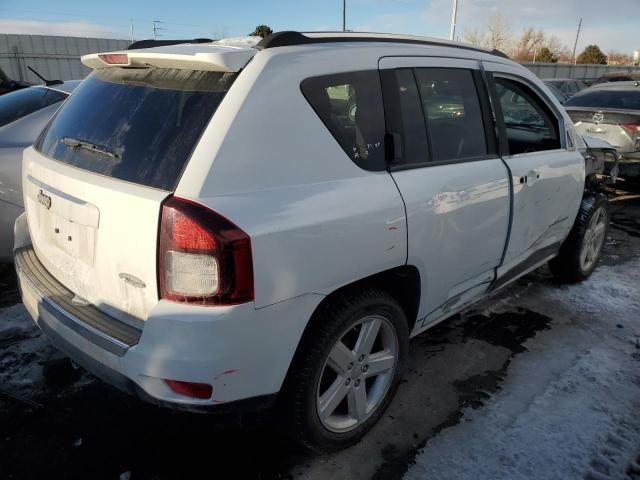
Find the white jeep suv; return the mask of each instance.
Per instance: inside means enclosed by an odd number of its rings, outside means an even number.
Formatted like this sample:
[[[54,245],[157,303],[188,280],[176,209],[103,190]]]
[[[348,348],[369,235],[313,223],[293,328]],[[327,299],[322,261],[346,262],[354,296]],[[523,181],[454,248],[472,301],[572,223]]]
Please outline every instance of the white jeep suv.
[[[158,404],[195,410],[259,410],[280,401],[292,434],[311,448],[328,451],[354,443],[376,422],[393,397],[407,354],[409,339],[550,260],[553,273],[573,282],[589,276],[600,254],[608,223],[607,199],[595,190],[598,164],[552,94],[534,75],[499,52],[428,39],[388,35],[282,32],[267,37],[255,47],[220,44],[185,44],[84,56],[82,61],[93,70],[57,113],[22,161],[25,213],[16,222],[15,260],[25,306],[51,341],[81,365],[121,389]]]

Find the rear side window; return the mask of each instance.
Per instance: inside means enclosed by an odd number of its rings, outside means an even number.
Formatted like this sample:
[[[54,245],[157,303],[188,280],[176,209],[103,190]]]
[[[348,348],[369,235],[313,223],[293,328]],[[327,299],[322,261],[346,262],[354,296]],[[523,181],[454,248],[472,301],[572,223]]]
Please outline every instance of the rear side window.
[[[488,152],[483,117],[478,94],[471,70],[439,68],[417,68],[415,73],[424,116],[426,120],[428,136],[431,145],[432,161],[462,160],[486,156]]]
[[[40,152],[63,163],[99,174],[134,183],[165,190],[174,190],[193,150],[226,92],[238,74],[229,73],[149,68],[138,69],[122,68],[109,68],[94,71],[79,87],[59,111],[35,145]]]
[[[65,93],[47,88],[37,87],[31,87],[12,92],[0,96],[0,127],[4,126],[32,113],[65,99],[68,95]]]
[[[624,90],[613,88],[602,88],[591,91],[587,91],[573,97],[567,101],[566,106],[589,107],[609,109],[619,109],[640,110],[640,87],[633,87],[633,89]]]
[[[310,78],[303,81],[301,85],[302,93],[325,125],[345,152],[356,164],[365,169],[378,171],[386,168],[384,144],[385,126],[380,80],[378,71],[358,71]]]
[[[430,159],[430,155],[426,132],[425,119],[421,105],[414,74],[413,69],[398,69],[394,70],[385,70],[381,72],[383,84],[385,111],[387,126],[387,131],[391,138],[391,144],[393,148],[393,157],[394,164],[407,168],[422,166],[427,164]]]
[[[559,127],[558,120],[545,103],[532,89],[522,83],[503,78],[495,78],[497,95],[500,102],[509,148],[510,155],[557,149],[561,148],[559,133]]]

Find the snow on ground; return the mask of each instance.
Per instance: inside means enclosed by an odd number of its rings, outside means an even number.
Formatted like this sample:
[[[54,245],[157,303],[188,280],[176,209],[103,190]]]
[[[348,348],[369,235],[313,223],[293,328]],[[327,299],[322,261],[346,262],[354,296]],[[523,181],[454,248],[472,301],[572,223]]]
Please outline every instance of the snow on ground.
[[[48,342],[41,334],[38,328],[30,318],[22,304],[17,304],[9,307],[0,309],[0,346],[5,347],[0,350],[0,385],[2,389],[14,393],[30,388],[38,381],[39,363],[42,359],[48,357],[52,350]]]
[[[428,442],[406,475],[405,479],[590,479],[594,480],[640,478],[640,472],[630,475],[630,466],[640,452],[640,261],[636,260],[617,266],[600,266],[589,280],[581,284],[563,287],[535,282],[528,287],[527,297],[538,299],[531,307],[546,315],[558,308],[573,309],[576,313],[548,332],[540,333],[525,344],[528,351],[515,357],[501,390],[483,408],[465,410],[462,420]],[[507,298],[488,309],[502,310],[515,299]]]
[[[18,303],[12,306],[0,309],[0,393],[25,399],[32,398],[42,391],[45,386],[43,375],[44,365],[56,359],[65,358],[50,343],[35,324],[22,304]],[[77,388],[92,381],[87,375],[78,375],[78,380],[70,387]]]

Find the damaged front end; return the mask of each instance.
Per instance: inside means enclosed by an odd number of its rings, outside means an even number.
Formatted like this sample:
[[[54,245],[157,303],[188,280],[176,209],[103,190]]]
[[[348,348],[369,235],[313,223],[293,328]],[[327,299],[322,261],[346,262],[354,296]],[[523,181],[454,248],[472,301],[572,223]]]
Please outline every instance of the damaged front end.
[[[582,137],[587,148],[580,150],[585,159],[585,189],[593,191],[598,191],[608,185],[615,184],[618,179],[620,156],[616,149],[606,142],[601,140],[590,137]]]

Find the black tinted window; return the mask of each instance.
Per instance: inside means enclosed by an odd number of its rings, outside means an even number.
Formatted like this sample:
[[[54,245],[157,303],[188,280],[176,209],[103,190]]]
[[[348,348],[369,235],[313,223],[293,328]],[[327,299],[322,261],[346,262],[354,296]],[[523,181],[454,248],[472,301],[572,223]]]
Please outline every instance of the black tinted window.
[[[386,168],[384,153],[384,137],[385,131],[382,98],[379,75],[377,71],[360,71],[310,78],[303,81],[301,87],[302,92],[317,114],[348,156],[361,167],[370,170],[382,170]]]
[[[426,132],[425,121],[415,80],[413,69],[399,69],[397,70],[384,70],[382,74],[387,132],[390,136],[390,140],[393,147],[392,157],[395,165],[412,166],[426,165],[430,158]]]
[[[633,87],[635,89],[623,90],[612,88],[602,88],[596,89],[582,93],[571,98],[565,105],[570,106],[619,109],[640,110],[640,87]]]
[[[415,72],[430,143],[433,161],[455,160],[487,156],[487,146],[484,123],[478,93],[471,70],[455,69],[417,68]]]
[[[560,149],[559,130],[558,122],[556,118],[540,97],[527,86],[521,83],[501,78],[496,78],[496,89],[502,111],[509,147],[510,155],[539,151],[556,149]]]
[[[36,111],[63,100],[67,97],[66,93],[47,88],[37,87],[31,87],[8,93],[0,96],[0,127],[4,126]]]
[[[110,68],[95,71],[82,83],[59,111],[35,146],[42,153],[61,162],[99,174],[160,189],[171,190],[175,189],[181,173],[201,135],[236,75],[228,73],[163,69],[134,69]]]

